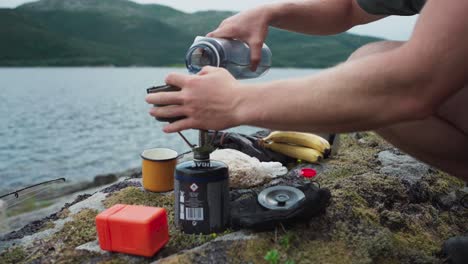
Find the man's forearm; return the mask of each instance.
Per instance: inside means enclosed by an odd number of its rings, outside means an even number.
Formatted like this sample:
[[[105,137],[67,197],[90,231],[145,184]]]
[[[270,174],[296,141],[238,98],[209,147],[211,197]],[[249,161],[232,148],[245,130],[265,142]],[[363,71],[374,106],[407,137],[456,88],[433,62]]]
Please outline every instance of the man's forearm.
[[[428,0],[409,42],[390,51],[372,55],[340,65],[308,78],[281,81],[255,85],[240,90],[242,100],[236,112],[239,123],[282,129],[324,132],[343,132],[381,128],[396,123],[424,118],[432,114],[448,98],[464,87],[468,81],[467,75],[468,53],[465,47],[468,42],[468,25],[462,20],[453,19],[453,17],[463,17],[468,7],[468,2],[461,0],[451,0],[451,5],[434,0]]]
[[[307,34],[324,35],[334,34],[343,32],[356,25],[366,23],[377,20],[381,17],[368,14],[359,8],[354,0],[310,0],[306,1],[291,1],[267,5],[261,8],[269,14],[270,25],[274,27]]]
[[[382,54],[347,63],[306,78],[279,81],[261,84],[250,84],[240,90],[241,96],[244,100],[240,103],[238,114],[240,123],[284,130],[294,130],[318,132],[344,132],[373,129],[403,121],[424,118],[426,113],[424,103],[418,100],[419,85],[424,86],[425,82],[405,68],[401,61],[391,54]]]

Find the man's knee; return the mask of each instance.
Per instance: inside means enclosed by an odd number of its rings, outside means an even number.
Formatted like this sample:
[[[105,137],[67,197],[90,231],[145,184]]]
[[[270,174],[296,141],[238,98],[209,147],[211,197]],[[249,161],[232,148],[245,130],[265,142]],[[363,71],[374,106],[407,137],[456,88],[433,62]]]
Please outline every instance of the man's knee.
[[[351,54],[349,58],[348,57],[348,61],[354,60],[360,58],[366,57],[366,56],[374,54],[391,50],[396,48],[402,45],[405,42],[399,41],[381,41],[377,42],[373,42],[365,45],[359,48]]]

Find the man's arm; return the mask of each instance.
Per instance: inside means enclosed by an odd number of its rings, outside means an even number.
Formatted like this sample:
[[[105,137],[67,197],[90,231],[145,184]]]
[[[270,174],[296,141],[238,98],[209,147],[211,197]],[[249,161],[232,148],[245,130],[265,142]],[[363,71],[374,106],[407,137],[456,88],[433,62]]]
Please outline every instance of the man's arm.
[[[279,81],[262,84],[239,84],[225,70],[208,68],[197,76],[178,74],[172,74],[167,77],[167,83],[183,87],[181,92],[152,95],[147,96],[147,102],[154,104],[179,104],[175,106],[151,109],[152,116],[171,117],[184,115],[189,117],[164,127],[166,132],[173,132],[191,128],[220,129],[245,124],[279,129],[324,132],[354,131],[379,128],[407,120],[423,119],[430,114],[447,98],[463,87],[468,80],[468,25],[464,19],[468,9],[468,2],[464,0],[449,0],[443,1],[429,0],[422,13],[410,41],[399,48],[343,64],[307,78]]]
[[[383,17],[368,14],[361,9],[355,0],[310,0],[306,1],[291,1],[274,4],[269,4],[257,7],[253,9],[244,11],[226,19],[222,22],[216,30],[207,34],[208,37],[231,38],[242,40],[250,46],[251,50],[251,58],[252,70],[255,70],[261,58],[261,48],[267,36],[269,26],[273,26],[284,29],[309,34],[313,34],[326,35],[340,33],[345,31],[356,25],[367,23]]]
[[[373,129],[408,120],[422,119],[433,113],[445,99],[463,87],[468,79],[468,25],[464,19],[468,10],[468,2],[463,0],[450,0],[442,2],[434,0],[430,0],[426,5],[417,24],[411,40],[401,47],[388,52],[373,55],[335,67],[313,76],[301,79],[280,81],[251,85],[250,89],[240,89],[242,101],[239,106],[238,117],[242,123],[280,129],[314,131],[351,131]]]
[[[365,24],[383,18],[384,16],[371,15],[365,12],[358,4],[356,0],[311,0],[307,1],[292,1],[281,3],[267,5],[264,7],[267,11],[269,15],[269,25],[279,28],[291,31],[308,34],[319,35],[327,35],[341,33],[357,25]]]

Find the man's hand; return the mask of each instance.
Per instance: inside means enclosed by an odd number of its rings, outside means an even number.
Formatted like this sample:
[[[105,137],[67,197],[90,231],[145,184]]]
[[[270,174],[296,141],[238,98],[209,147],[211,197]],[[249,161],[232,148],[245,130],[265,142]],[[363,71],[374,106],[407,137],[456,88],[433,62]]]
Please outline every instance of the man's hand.
[[[149,104],[163,104],[169,106],[151,108],[150,113],[154,117],[166,118],[182,116],[186,116],[186,118],[165,126],[163,132],[170,133],[192,128],[201,129],[210,129],[219,130],[238,125],[241,122],[236,110],[241,100],[240,91],[243,90],[240,83],[231,76],[225,69],[212,67],[205,67],[196,75],[188,75],[176,73],[169,74],[166,79],[166,84],[177,86],[183,89],[179,92],[166,92],[147,95],[146,100]]]
[[[237,39],[246,42],[249,46],[251,50],[251,62],[252,66],[251,70],[255,71],[261,59],[261,50],[268,33],[269,19],[269,13],[267,8],[255,8],[235,15],[224,20],[216,30],[207,34],[208,37],[227,38]]]
[[[208,37],[229,38],[237,39],[246,42],[251,49],[251,53],[252,71],[256,69],[261,58],[261,48],[268,34],[269,26],[302,33],[316,35],[327,35],[340,33],[345,31],[356,25],[365,24],[383,18],[383,16],[370,15],[360,8],[355,0],[336,0],[318,1],[314,0],[302,1],[291,0],[263,5],[250,10],[244,11],[226,19],[222,22],[216,30],[207,34]]]

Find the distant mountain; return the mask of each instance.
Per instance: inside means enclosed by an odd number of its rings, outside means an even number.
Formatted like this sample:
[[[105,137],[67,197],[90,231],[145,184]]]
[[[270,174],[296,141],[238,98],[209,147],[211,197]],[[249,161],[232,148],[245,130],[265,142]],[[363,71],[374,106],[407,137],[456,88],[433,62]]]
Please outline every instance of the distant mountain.
[[[166,6],[152,4],[144,5],[125,0],[42,0],[23,5],[15,9],[0,9],[0,66],[82,66],[86,65],[145,66],[159,66],[182,65],[187,48],[197,35],[203,35],[212,30],[225,18],[234,12],[209,11],[190,13],[185,13]],[[379,39],[345,33],[326,37],[310,36],[272,29],[266,42],[273,51],[273,63],[275,67],[324,67],[336,64],[346,59],[352,51],[364,44]]]

